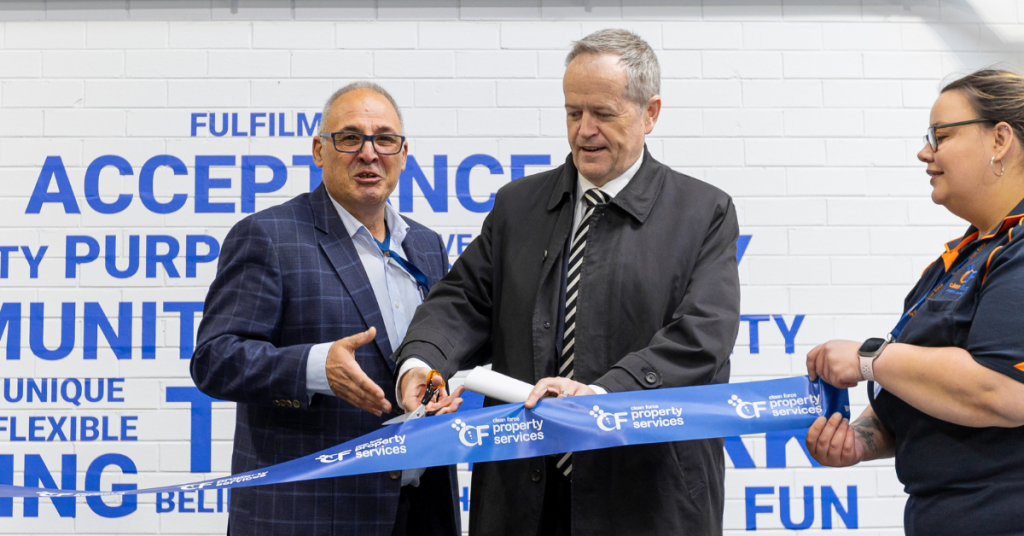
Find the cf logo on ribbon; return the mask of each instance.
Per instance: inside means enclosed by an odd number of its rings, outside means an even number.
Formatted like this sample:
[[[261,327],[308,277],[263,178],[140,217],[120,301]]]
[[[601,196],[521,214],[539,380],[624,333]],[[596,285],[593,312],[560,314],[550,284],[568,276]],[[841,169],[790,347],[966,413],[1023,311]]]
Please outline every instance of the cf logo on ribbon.
[[[761,401],[755,402],[746,402],[744,401],[736,395],[732,395],[728,402],[736,408],[736,413],[741,417],[745,419],[759,418],[761,415],[761,411],[766,409],[765,402]]]
[[[595,417],[598,426],[601,430],[610,431],[621,429],[621,424],[626,421],[626,412],[609,413],[602,410],[599,406],[595,405],[590,413],[591,416]]]
[[[351,453],[351,450],[346,450],[333,454],[328,454],[322,455],[317,457],[316,460],[324,464],[337,462],[342,460],[345,455]]]
[[[486,430],[490,429],[490,425],[471,426],[457,418],[451,426],[459,432],[459,438],[462,444],[468,447],[478,446],[482,444],[483,438],[489,436]]]

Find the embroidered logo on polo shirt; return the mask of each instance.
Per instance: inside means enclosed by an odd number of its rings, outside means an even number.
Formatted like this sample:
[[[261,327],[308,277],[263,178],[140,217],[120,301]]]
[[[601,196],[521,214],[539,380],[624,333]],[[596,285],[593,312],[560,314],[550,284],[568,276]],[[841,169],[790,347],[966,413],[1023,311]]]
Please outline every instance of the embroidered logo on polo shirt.
[[[947,292],[960,296],[970,288],[968,283],[974,279],[977,276],[976,265],[972,263],[959,278],[955,278],[949,282]]]

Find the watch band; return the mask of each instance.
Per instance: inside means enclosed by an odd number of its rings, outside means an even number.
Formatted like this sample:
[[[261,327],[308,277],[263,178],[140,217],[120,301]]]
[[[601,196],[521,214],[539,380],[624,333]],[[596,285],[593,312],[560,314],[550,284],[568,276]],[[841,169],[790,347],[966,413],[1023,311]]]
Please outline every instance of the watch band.
[[[891,336],[887,336],[875,351],[866,355],[862,353],[859,354],[860,362],[860,370],[864,379],[868,381],[875,381],[873,370],[873,363],[875,359],[877,359],[892,340]]]
[[[874,381],[873,370],[873,362],[878,356],[878,354],[870,356],[860,356],[860,370],[865,380],[870,381]]]

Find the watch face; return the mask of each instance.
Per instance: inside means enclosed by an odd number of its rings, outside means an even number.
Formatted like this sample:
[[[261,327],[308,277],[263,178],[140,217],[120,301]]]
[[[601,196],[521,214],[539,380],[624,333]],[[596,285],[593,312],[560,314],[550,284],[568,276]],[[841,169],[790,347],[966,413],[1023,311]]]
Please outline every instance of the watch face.
[[[881,348],[885,341],[884,339],[880,338],[870,338],[865,341],[860,348],[859,351],[860,354],[870,355],[876,352]]]

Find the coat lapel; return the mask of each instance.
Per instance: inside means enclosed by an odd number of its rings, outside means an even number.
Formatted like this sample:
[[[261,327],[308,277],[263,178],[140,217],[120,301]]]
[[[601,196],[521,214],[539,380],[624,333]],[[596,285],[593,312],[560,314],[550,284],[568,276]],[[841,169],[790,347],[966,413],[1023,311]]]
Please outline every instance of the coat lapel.
[[[570,155],[563,169],[563,173],[555,187],[548,208],[548,217],[545,223],[548,228],[538,234],[542,236],[547,231],[550,237],[546,250],[546,255],[541,272],[541,281],[549,276],[553,267],[563,262],[562,254],[572,228],[573,218],[575,205],[573,196],[577,174]]]
[[[322,183],[310,196],[316,227],[326,233],[319,239],[319,245],[340,277],[342,284],[348,292],[366,324],[376,328],[375,343],[390,368],[394,369],[394,363],[390,358],[392,349],[373,290],[352,241],[328,196]]]
[[[561,288],[562,268],[565,262],[565,251],[573,225],[574,205],[573,193],[575,188],[576,171],[569,157],[567,161],[562,175],[554,188],[542,229],[538,230],[537,236],[549,236],[541,269],[534,311],[535,319],[541,314],[546,318],[555,318],[559,313],[561,301]],[[534,352],[533,359],[535,381],[550,375],[548,369],[549,359],[557,359],[558,351],[558,340],[550,331],[533,329]]]
[[[419,232],[414,229],[410,229],[402,244],[403,249],[408,261],[424,273],[428,277],[431,287],[440,279],[439,275],[430,264],[425,253],[425,246]]]

